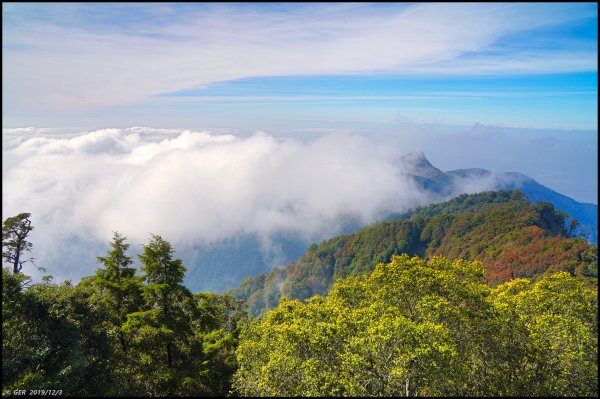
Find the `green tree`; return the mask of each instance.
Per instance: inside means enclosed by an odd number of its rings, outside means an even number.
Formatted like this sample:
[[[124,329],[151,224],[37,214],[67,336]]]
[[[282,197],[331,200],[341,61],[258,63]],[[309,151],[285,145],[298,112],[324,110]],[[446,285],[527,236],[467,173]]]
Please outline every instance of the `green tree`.
[[[21,213],[16,216],[10,217],[5,220],[3,224],[2,235],[2,256],[4,261],[10,263],[13,267],[13,273],[20,273],[24,263],[31,260],[24,260],[23,256],[25,252],[29,252],[32,248],[32,243],[27,240],[28,235],[33,229],[30,218],[31,213]]]
[[[560,235],[565,236],[567,235],[567,231],[565,227],[565,218],[567,215],[566,213],[556,210],[552,204],[542,201],[540,201],[535,204],[535,209],[538,214],[540,218],[540,227],[548,232],[553,235]]]
[[[132,367],[133,378],[137,381],[140,390],[150,395],[178,395],[188,393],[196,388],[196,370],[191,362],[202,354],[202,344],[196,340],[192,328],[192,321],[196,315],[192,294],[182,285],[185,269],[181,260],[172,258],[174,251],[171,244],[158,235],[152,235],[149,242],[138,256],[141,262],[142,278],[146,283],[143,288],[145,303],[144,309],[127,315],[127,321],[122,327],[122,332],[131,337],[132,358],[136,359]]]
[[[161,310],[160,319],[164,331],[175,332],[179,319],[182,315],[181,308],[177,305],[180,301],[191,297],[191,293],[182,285],[184,275],[186,270],[181,259],[173,259],[173,250],[171,244],[158,235],[152,235],[152,239],[144,248],[139,258],[142,263],[141,270],[145,273],[143,277],[146,282],[146,300],[150,306]],[[165,337],[166,361],[169,368],[173,366],[173,338],[168,332]]]
[[[94,277],[88,281],[98,289],[98,300],[110,310],[111,319],[109,333],[118,337],[121,350],[125,353],[128,347],[128,339],[120,327],[127,321],[127,314],[139,311],[143,306],[142,287],[141,278],[136,276],[136,268],[130,267],[133,263],[133,258],[125,254],[130,246],[126,242],[126,237],[114,231],[113,239],[109,244],[111,248],[105,257],[98,256],[97,261],[105,267],[97,269]]]
[[[113,239],[109,244],[111,248],[105,256],[98,256],[97,260],[101,266],[96,271],[94,276],[84,277],[79,285],[90,291],[89,305],[98,316],[95,328],[108,337],[111,351],[110,358],[110,367],[116,377],[111,386],[110,392],[115,395],[135,395],[139,388],[136,383],[132,366],[135,362],[135,357],[129,354],[131,334],[124,330],[123,326],[127,320],[127,315],[144,309],[143,286],[140,277],[135,275],[137,270],[132,266],[134,260],[126,254],[130,246],[126,241],[126,237],[114,231]]]
[[[248,316],[244,309],[245,305],[242,301],[238,300],[227,294],[203,293],[194,294],[194,298],[198,315],[192,323],[195,334],[197,340],[202,342],[203,356],[193,359],[198,370],[198,377],[195,382],[197,386],[195,393],[212,396],[224,396],[230,393],[233,375],[238,367],[235,353],[241,328],[248,322]]]

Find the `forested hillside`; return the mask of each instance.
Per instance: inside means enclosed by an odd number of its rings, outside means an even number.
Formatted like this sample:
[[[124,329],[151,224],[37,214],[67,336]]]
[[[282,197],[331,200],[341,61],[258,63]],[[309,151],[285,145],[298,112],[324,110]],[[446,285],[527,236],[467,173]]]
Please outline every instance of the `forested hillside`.
[[[425,200],[422,205],[447,201],[464,193],[503,190],[521,190],[532,204],[541,201],[552,203],[555,209],[566,213],[571,217],[576,218],[578,222],[572,229],[574,235],[583,237],[588,241],[597,245],[598,214],[597,205],[578,202],[543,185],[528,176],[514,172],[501,173],[478,168],[461,169],[444,172],[430,163],[421,151],[406,154],[394,162],[395,171],[410,181]],[[245,277],[270,273],[274,267],[283,267],[296,260],[305,253],[313,241],[297,230],[284,228],[266,235],[262,235],[241,232],[232,237],[208,244],[196,243],[192,255],[188,255],[186,259],[190,267],[185,282],[191,290],[222,292],[228,289],[239,287]],[[313,236],[314,241],[330,239],[338,235],[354,233],[365,226],[365,222],[356,214],[349,213],[337,217],[329,223],[329,228]],[[373,222],[378,222],[389,219],[387,211],[379,215]],[[570,218],[566,224],[570,226]]]
[[[439,254],[454,259],[479,260],[484,263],[486,280],[491,284],[503,283],[513,278],[528,277],[539,278],[545,271],[567,271],[573,275],[595,279],[597,275],[597,248],[582,238],[573,238],[565,225],[566,214],[556,211],[551,204],[543,202],[532,205],[520,191],[499,191],[468,195],[462,195],[450,201],[417,209],[394,219],[369,226],[353,234],[340,236],[311,246],[304,256],[284,268],[279,268],[268,274],[246,279],[231,294],[247,302],[252,316],[277,305],[280,298],[305,299],[317,294],[325,294],[336,279],[371,272],[379,262],[389,262],[393,255],[410,254],[428,259]]]
[[[415,181],[416,185],[427,192],[439,201],[444,201],[463,193],[473,193],[474,187],[486,187],[490,190],[519,190],[524,193],[529,201],[533,203],[540,201],[549,202],[558,210],[578,220],[578,224],[573,229],[574,233],[597,245],[598,239],[598,208],[596,204],[578,202],[543,185],[528,176],[515,172],[498,173],[479,168],[460,169],[444,172],[432,165],[422,152],[415,152],[404,155],[399,162],[408,175]],[[481,188],[474,188],[479,192]]]

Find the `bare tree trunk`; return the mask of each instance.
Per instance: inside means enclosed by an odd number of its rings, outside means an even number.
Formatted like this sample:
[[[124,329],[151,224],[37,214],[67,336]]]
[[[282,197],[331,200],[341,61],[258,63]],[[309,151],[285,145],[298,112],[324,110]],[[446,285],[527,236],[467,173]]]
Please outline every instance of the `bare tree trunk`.
[[[13,273],[16,274],[20,273],[21,267],[19,260],[20,260],[21,244],[20,240],[19,240],[17,245],[14,263],[13,266]]]
[[[120,333],[120,341],[122,348],[123,352],[126,353],[127,348],[125,340],[123,333]]]
[[[168,362],[168,367],[171,368],[172,366],[172,354],[171,343],[167,343],[166,348],[167,348]]]

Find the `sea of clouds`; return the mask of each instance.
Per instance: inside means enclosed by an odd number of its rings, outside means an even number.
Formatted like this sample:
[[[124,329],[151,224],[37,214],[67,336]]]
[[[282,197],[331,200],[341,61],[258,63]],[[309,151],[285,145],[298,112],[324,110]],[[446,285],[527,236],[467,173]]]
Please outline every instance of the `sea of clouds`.
[[[96,257],[105,254],[114,231],[126,235],[134,256],[154,233],[173,243],[177,258],[182,257],[189,271],[198,266],[200,275],[207,265],[198,265],[205,248],[220,248],[226,251],[231,242],[257,237],[266,258],[265,267],[283,266],[272,259],[291,259],[290,254],[276,244],[283,237],[294,237],[295,245],[317,242],[348,231],[348,226],[359,226],[380,220],[390,214],[446,199],[418,188],[408,174],[416,172],[409,153],[416,148],[405,143],[420,140],[437,159],[445,155],[470,166],[486,165],[483,159],[510,162],[515,171],[531,164],[542,172],[554,163],[568,175],[569,169],[552,159],[564,158],[582,170],[577,162],[590,163],[581,149],[588,141],[573,141],[572,149],[553,146],[550,152],[533,137],[486,134],[484,142],[473,135],[482,128],[477,125],[463,133],[427,135],[426,131],[405,129],[400,140],[382,136],[330,130],[308,136],[279,136],[263,132],[233,134],[224,130],[161,129],[147,127],[113,128],[85,131],[33,128],[4,128],[2,143],[2,219],[29,211],[34,229],[30,236],[36,265],[43,267],[59,281],[91,275],[98,266]],[[492,173],[454,178],[454,191],[443,197],[496,189],[503,174]],[[30,266],[26,272],[38,279],[43,273]],[[220,280],[218,271],[212,270],[214,281]],[[245,275],[244,265],[240,265],[240,275]]]
[[[104,254],[114,230],[126,235],[130,243],[138,249],[152,234],[158,234],[173,244],[177,252],[187,250],[195,245],[209,245],[235,236],[255,234],[266,239],[280,232],[293,233],[307,240],[318,240],[336,234],[344,217],[350,217],[364,225],[392,212],[400,212],[431,201],[427,195],[418,190],[402,170],[402,150],[362,136],[347,134],[327,134],[308,141],[273,136],[263,132],[242,136],[219,132],[134,127],[69,133],[49,129],[3,129],[3,218],[30,211],[35,230],[31,235],[37,264],[44,267],[57,278],[77,278],[92,274],[97,265],[95,257]]]

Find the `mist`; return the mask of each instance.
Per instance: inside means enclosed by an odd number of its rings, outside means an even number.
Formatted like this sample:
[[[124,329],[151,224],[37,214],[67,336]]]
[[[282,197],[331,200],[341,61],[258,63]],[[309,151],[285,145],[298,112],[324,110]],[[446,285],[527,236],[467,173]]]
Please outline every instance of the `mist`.
[[[177,255],[199,245],[208,245],[239,236],[254,235],[261,238],[266,250],[273,252],[270,237],[278,233],[292,234],[306,241],[316,241],[340,232],[345,219],[351,218],[361,224],[368,224],[391,212],[400,212],[431,201],[402,172],[397,161],[404,151],[361,136],[349,134],[327,134],[308,141],[279,137],[260,132],[244,137],[207,131],[134,127],[123,129],[105,129],[75,133],[68,133],[39,129],[5,129],[3,137],[3,219],[21,212],[31,212],[34,229],[31,235],[36,263],[58,279],[75,279],[92,274],[97,265],[94,257],[104,254],[113,231],[123,233],[136,249],[148,239],[151,233],[160,235],[174,245]]]
[[[261,132],[235,134],[222,130],[161,129],[145,127],[117,128],[83,131],[31,128],[3,129],[3,220],[22,212],[31,212],[34,229],[30,237],[36,264],[43,267],[59,281],[91,275],[98,266],[96,256],[105,254],[114,231],[127,235],[134,256],[154,233],[173,243],[177,256],[184,259],[190,278],[201,275],[212,281],[227,281],[233,286],[249,272],[232,251],[248,253],[263,268],[285,265],[309,245],[417,206],[442,201],[454,195],[495,189],[500,182],[496,173],[455,179],[455,191],[442,196],[420,190],[409,176],[413,166],[403,158],[406,153],[423,149],[434,165],[443,170],[478,167],[499,171],[521,171],[536,179],[559,171],[568,172],[565,162],[573,162],[580,172],[593,170],[576,165],[576,159],[589,165],[598,159],[586,157],[580,149],[574,158],[559,140],[544,136],[476,125],[461,132],[455,129],[445,133],[407,125],[395,133],[367,134],[344,130],[327,129],[311,135],[286,135]],[[216,260],[226,256],[239,265],[238,275],[227,277]],[[26,273],[38,278],[43,274],[30,266]],[[530,164],[538,165],[537,175],[525,167]],[[568,156],[561,163],[551,157]]]

